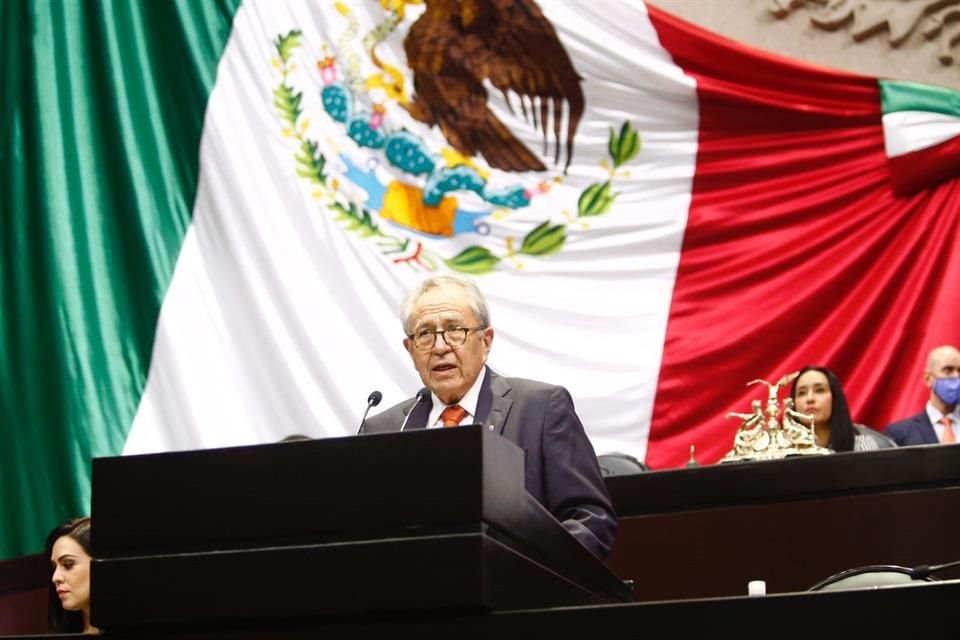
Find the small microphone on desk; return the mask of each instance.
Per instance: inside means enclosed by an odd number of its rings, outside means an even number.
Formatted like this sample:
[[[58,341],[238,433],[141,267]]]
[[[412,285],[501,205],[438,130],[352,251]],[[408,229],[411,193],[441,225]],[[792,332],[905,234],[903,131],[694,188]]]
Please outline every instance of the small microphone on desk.
[[[367,406],[363,414],[357,433],[358,436],[363,431],[366,417],[371,408],[378,405],[382,399],[382,392],[375,390],[368,395]]]
[[[408,412],[401,425],[400,431],[403,432],[407,424],[416,407],[431,394],[428,389],[424,387],[417,392],[415,401]]]

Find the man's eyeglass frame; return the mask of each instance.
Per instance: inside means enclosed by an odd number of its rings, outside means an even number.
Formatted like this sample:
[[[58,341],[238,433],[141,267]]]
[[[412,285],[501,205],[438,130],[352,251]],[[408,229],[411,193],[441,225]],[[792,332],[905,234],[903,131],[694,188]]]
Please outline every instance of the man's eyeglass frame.
[[[440,330],[423,329],[417,333],[408,334],[407,336],[413,343],[416,348],[422,351],[427,351],[434,348],[436,344],[437,336],[442,336],[446,345],[452,348],[463,346],[466,342],[470,332],[475,331],[482,331],[487,327],[451,327]],[[453,336],[462,335],[459,342],[449,340],[448,334]],[[420,344],[422,338],[426,338],[427,335],[433,335],[429,343]]]

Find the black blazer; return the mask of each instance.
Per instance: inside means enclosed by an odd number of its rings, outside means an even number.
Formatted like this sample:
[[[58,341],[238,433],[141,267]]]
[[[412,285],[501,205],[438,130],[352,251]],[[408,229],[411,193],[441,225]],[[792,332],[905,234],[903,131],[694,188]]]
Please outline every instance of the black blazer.
[[[601,559],[608,554],[615,538],[617,518],[603,480],[595,452],[577,415],[569,392],[563,387],[525,379],[501,377],[487,367],[488,373],[480,389],[475,422],[493,426],[495,431],[521,448],[525,454],[525,483],[527,491],[536,499],[576,538]],[[410,398],[366,420],[362,433],[397,432],[416,399]],[[416,406],[404,429],[425,429],[433,401],[429,398]]]
[[[938,439],[925,409],[920,413],[909,418],[893,423],[886,427],[885,432],[890,437],[900,446],[906,446],[932,444],[939,444]]]

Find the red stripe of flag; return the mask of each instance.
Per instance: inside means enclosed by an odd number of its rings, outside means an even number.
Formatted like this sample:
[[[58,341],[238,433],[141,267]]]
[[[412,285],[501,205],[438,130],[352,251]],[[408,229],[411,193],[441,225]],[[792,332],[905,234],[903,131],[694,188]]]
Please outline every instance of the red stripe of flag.
[[[960,342],[960,313],[947,318],[931,313],[939,302],[955,304],[946,284],[960,282],[960,261],[955,248],[960,186],[956,180],[908,199],[897,199],[890,186],[876,79],[801,64],[747,48],[703,31],[648,5],[650,16],[663,45],[698,85],[700,136],[692,199],[670,311],[646,460],[655,469],[686,463],[690,444],[697,446],[699,463],[715,462],[730,449],[738,421],[723,419],[727,411],[749,412],[751,399],[765,397],[765,390],[745,384],[756,377],[772,381],[809,363],[830,367],[844,384],[855,421],[878,428],[921,409],[926,393],[919,378],[927,350],[939,342]],[[930,239],[930,227],[944,223],[948,232]]]
[[[894,192],[899,195],[907,195],[947,180],[954,179],[960,176],[960,136],[943,141],[934,146],[889,158],[891,180]]]

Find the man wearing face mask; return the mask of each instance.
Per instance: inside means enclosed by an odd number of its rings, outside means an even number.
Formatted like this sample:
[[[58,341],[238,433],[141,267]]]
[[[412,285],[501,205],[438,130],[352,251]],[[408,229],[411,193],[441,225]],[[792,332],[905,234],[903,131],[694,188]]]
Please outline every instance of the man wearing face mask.
[[[936,348],[930,352],[924,374],[924,382],[931,390],[930,398],[923,412],[909,418],[893,423],[886,428],[884,432],[901,446],[932,444],[951,444],[960,442],[960,411],[957,406],[960,399],[960,351],[953,346],[945,345]]]

